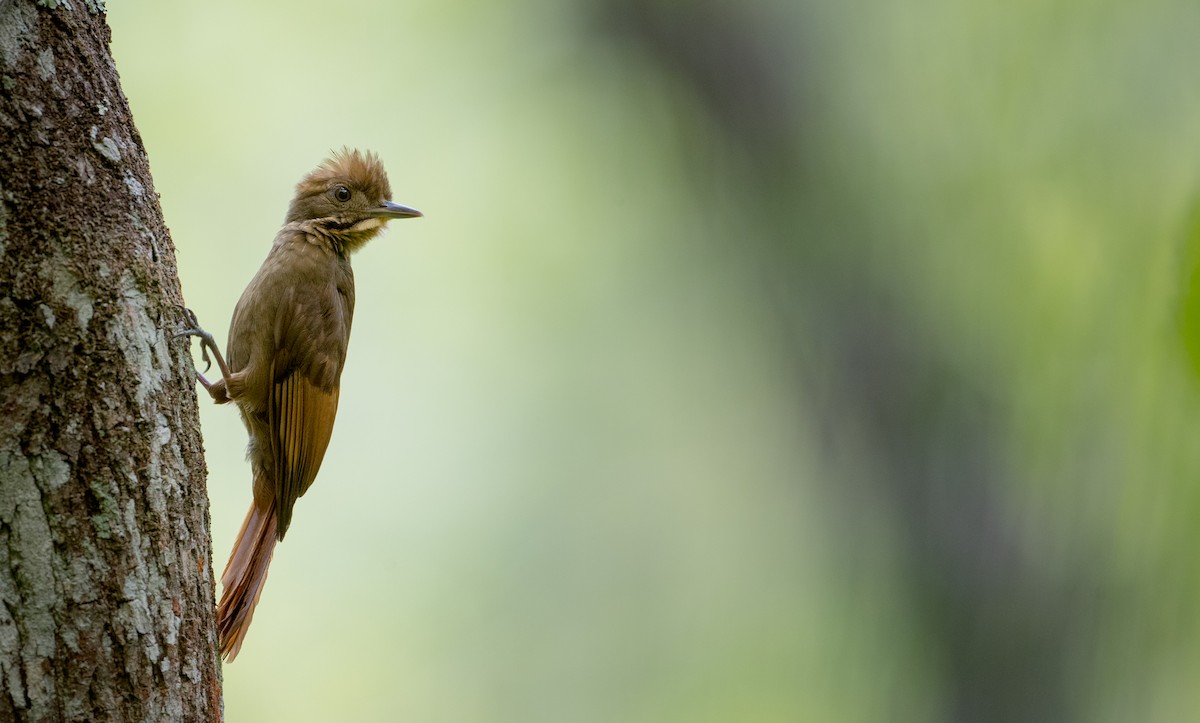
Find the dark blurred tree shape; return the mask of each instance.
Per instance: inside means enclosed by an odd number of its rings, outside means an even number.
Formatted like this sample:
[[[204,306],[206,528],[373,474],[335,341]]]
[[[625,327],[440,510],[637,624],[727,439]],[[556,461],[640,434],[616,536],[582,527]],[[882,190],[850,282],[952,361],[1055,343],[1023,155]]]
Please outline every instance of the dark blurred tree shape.
[[[703,146],[715,143],[748,161],[693,174],[697,193],[714,196],[733,186],[744,191],[737,200],[762,226],[745,238],[762,240],[762,248],[745,248],[761,260],[803,397],[817,400],[831,467],[869,454],[874,475],[856,478],[854,463],[826,482],[840,497],[847,523],[838,554],[849,571],[870,551],[854,506],[867,499],[893,514],[908,568],[904,571],[927,649],[912,652],[915,659],[934,662],[946,695],[945,721],[1060,721],[1074,719],[1071,658],[1089,632],[1098,600],[1080,592],[1092,589],[1094,566],[1080,559],[1074,579],[1051,579],[1039,574],[1036,553],[1022,538],[1028,523],[1008,509],[1008,492],[1017,484],[1005,463],[1006,408],[995,379],[974,377],[945,351],[904,292],[861,261],[882,238],[904,243],[905,224],[892,216],[893,206],[870,197],[852,184],[870,163],[855,153],[853,135],[839,148],[830,148],[820,129],[827,83],[835,82],[807,51],[820,19],[808,6],[742,5],[714,0],[684,3],[661,0],[598,0],[599,38],[649,57],[688,88],[711,119],[693,126],[719,129],[718,135],[685,134],[696,156],[711,158]]]
[[[1197,209],[1187,230],[1181,257],[1181,264],[1184,274],[1181,285],[1182,291],[1180,295],[1178,316],[1179,332],[1194,372],[1200,378],[1200,209]]]

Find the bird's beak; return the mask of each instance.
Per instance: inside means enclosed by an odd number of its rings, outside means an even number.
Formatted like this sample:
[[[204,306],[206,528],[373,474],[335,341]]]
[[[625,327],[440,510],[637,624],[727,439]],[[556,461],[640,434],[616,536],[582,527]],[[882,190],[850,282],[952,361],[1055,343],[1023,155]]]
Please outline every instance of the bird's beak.
[[[387,219],[398,218],[407,218],[420,217],[424,214],[415,209],[386,200],[379,206],[370,211],[371,216]]]

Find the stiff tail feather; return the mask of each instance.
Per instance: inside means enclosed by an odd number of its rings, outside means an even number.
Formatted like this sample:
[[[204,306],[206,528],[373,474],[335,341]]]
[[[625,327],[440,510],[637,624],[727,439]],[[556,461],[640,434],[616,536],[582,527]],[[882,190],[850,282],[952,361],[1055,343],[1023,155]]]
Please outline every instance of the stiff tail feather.
[[[277,515],[273,501],[265,511],[252,504],[236,540],[229,561],[221,579],[223,590],[217,609],[220,653],[225,660],[232,662],[239,652],[264,585],[276,542]]]

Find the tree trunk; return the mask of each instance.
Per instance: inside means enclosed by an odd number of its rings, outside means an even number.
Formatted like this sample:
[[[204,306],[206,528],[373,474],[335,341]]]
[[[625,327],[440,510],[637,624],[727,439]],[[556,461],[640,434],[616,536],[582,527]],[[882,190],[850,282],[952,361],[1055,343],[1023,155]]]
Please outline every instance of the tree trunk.
[[[174,306],[182,302],[173,248],[153,188],[144,152],[107,47],[110,37],[100,0],[0,0],[0,600],[0,721],[219,721],[220,681],[216,650],[206,478],[188,342],[170,335],[182,322]]]

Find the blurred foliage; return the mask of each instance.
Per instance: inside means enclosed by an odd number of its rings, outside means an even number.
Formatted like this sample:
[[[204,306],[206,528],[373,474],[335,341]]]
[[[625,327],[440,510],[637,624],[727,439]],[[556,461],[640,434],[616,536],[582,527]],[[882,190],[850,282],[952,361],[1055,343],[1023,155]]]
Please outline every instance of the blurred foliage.
[[[190,304],[219,338],[241,289],[263,258],[297,179],[341,144],[377,149],[388,165],[396,199],[428,214],[393,227],[357,257],[359,304],[335,437],[316,485],[299,504],[241,657],[225,671],[228,721],[670,721],[1176,721],[1200,718],[1197,571],[1191,560],[1200,496],[1198,173],[1200,96],[1190,70],[1200,61],[1200,5],[1175,0],[994,3],[600,0],[554,3],[157,3],[128,1],[110,7],[114,53],[155,173]],[[231,409],[204,409],[218,573],[250,498],[242,429]]]

